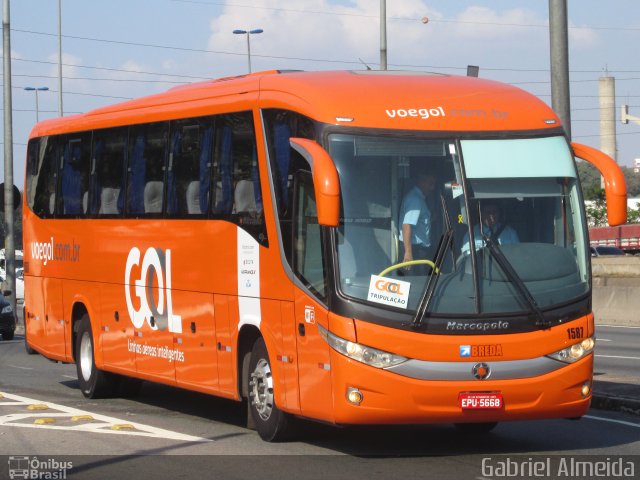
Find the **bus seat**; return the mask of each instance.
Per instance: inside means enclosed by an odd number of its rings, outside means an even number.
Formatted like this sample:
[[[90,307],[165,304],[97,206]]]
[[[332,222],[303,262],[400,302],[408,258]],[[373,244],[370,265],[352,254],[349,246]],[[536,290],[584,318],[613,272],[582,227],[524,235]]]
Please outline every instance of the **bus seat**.
[[[162,213],[163,188],[163,182],[159,181],[150,181],[145,184],[144,193],[144,203],[145,213]]]
[[[202,213],[200,205],[200,181],[191,181],[188,185],[186,192],[186,200],[187,210],[188,214],[200,214]]]
[[[102,189],[100,197],[100,203],[99,214],[119,214],[118,201],[120,190],[119,188],[114,188],[106,187]]]
[[[88,210],[88,196],[89,192],[87,191],[85,191],[82,197],[82,212],[83,214],[87,214]]]
[[[234,198],[235,212],[237,213],[256,212],[256,206],[254,190],[252,181],[247,180],[240,180],[237,184],[234,193]]]

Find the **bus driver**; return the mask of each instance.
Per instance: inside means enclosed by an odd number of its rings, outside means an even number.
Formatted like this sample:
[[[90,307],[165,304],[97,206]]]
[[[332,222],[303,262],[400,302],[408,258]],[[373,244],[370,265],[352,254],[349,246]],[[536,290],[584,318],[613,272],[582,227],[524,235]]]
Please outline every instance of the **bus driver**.
[[[427,197],[435,189],[435,175],[423,171],[418,172],[415,186],[407,192],[401,204],[399,222],[401,226],[400,234],[403,262],[407,262],[419,259],[432,259],[430,231],[431,227],[431,214],[426,201]],[[413,270],[416,274],[426,274],[427,268],[423,264]]]

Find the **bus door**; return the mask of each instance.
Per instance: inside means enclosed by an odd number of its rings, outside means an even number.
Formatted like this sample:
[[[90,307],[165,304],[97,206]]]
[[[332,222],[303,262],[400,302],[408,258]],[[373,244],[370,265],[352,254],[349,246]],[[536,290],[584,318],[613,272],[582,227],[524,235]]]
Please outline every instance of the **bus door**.
[[[172,291],[174,316],[179,314],[181,320],[182,332],[173,332],[173,344],[165,361],[175,364],[176,374],[176,380],[179,384],[214,390],[218,388],[218,368],[216,338],[216,328],[214,314],[214,296],[210,294],[181,291]]]
[[[136,340],[133,324],[129,318],[127,306],[123,295],[125,286],[104,283],[100,286],[101,310],[100,316],[101,320],[101,345],[104,364],[123,372],[135,372]]]
[[[48,351],[48,346],[46,349],[45,310],[44,305],[43,279],[37,276],[25,275],[25,296],[26,300],[25,307],[25,312],[26,316],[25,321],[26,335],[29,339],[30,343],[37,346],[41,349]]]
[[[303,415],[331,421],[332,390],[331,377],[330,349],[319,333],[318,324],[328,329],[328,310],[318,299],[326,299],[326,263],[323,255],[321,229],[318,222],[312,178],[309,172],[298,172],[295,179],[294,194],[293,257],[293,268],[296,275],[303,283],[312,295],[301,289],[295,289],[295,323],[298,360],[298,373],[301,411]]]
[[[62,289],[62,279],[44,278],[43,282],[45,313],[44,320],[47,342],[47,352],[52,358],[61,359],[65,359],[66,354],[65,329],[65,322],[63,314]]]

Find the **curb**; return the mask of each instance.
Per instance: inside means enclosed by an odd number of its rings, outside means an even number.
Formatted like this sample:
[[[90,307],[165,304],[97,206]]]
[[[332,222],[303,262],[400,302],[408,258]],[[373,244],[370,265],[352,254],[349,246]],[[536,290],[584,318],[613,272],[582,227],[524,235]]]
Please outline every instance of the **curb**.
[[[610,395],[598,393],[594,393],[592,398],[591,405],[592,408],[600,410],[613,411],[617,411],[638,416],[640,416],[640,399],[636,398],[631,398],[620,396]]]

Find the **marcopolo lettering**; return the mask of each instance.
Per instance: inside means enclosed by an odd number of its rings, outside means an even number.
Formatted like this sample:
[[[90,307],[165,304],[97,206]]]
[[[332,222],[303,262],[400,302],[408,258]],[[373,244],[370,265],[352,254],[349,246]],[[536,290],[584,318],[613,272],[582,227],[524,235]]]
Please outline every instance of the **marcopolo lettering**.
[[[412,117],[417,118],[428,119],[432,117],[442,117],[446,116],[445,112],[442,106],[431,108],[422,108],[400,109],[390,109],[385,110],[387,115],[391,118],[403,118]]]
[[[510,324],[508,321],[482,322],[468,322],[452,321],[448,321],[446,326],[446,330],[465,331],[486,331],[505,330],[509,328]]]
[[[141,251],[135,246],[129,251],[125,271],[125,294],[128,311],[133,324],[135,328],[141,328],[146,321],[152,329],[162,331],[168,328],[171,333],[182,333],[182,325],[181,316],[173,314],[173,307],[171,285],[171,250],[163,251],[159,249],[151,248],[147,249],[140,265]],[[139,301],[139,308],[134,307],[131,291],[132,286],[134,287],[135,295]],[[134,267],[139,267],[139,277],[131,284]],[[153,287],[155,279],[157,283],[156,295]]]

